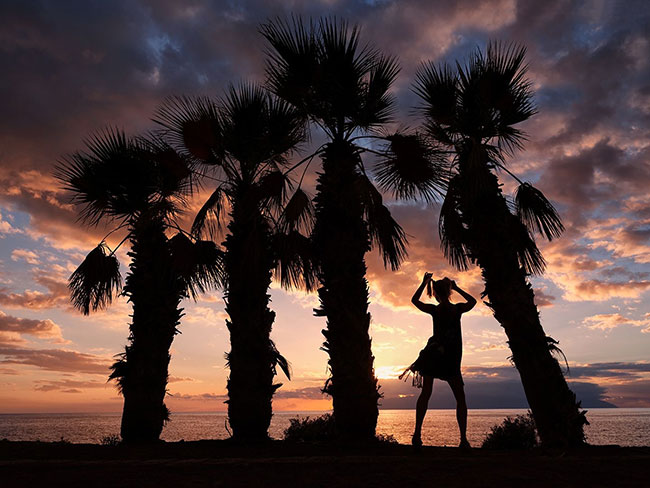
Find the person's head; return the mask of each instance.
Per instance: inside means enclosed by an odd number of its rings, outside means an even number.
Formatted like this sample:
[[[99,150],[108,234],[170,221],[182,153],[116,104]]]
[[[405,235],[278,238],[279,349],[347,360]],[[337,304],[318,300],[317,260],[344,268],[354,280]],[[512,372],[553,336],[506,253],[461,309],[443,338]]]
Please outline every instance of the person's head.
[[[451,294],[451,282],[448,278],[444,278],[440,280],[436,280],[432,282],[432,288],[434,297],[439,301],[448,301]]]

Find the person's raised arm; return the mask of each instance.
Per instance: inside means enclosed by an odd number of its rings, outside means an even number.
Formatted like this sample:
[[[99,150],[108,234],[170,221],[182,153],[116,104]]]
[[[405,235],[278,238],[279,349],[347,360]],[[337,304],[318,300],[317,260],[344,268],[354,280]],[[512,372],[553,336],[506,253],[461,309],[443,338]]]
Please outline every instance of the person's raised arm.
[[[432,278],[432,273],[425,272],[422,282],[412,297],[411,302],[420,310],[426,313],[431,313],[431,309],[435,305],[423,303],[420,298],[424,289],[429,282]]]
[[[468,312],[475,306],[477,302],[475,298],[466,292],[456,285],[455,281],[452,281],[451,285],[451,289],[459,293],[466,301],[465,303],[460,303],[456,305],[459,307],[462,313]]]

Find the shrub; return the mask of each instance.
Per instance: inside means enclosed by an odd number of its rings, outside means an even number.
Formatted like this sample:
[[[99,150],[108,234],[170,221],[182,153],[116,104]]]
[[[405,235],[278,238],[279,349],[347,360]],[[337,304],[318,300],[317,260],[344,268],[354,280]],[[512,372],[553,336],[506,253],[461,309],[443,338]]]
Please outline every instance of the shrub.
[[[118,445],[121,443],[121,439],[119,435],[117,435],[113,434],[113,435],[104,436],[100,441],[101,445],[105,446],[109,446],[113,447]]]
[[[376,437],[376,441],[381,444],[398,444],[398,442],[392,434],[377,434]]]
[[[483,442],[482,448],[491,449],[532,449],[538,445],[536,430],[534,420],[530,411],[525,415],[518,415],[514,418],[508,417],[499,425],[493,426]]]
[[[321,416],[314,418],[307,417],[303,418],[297,417],[290,420],[290,426],[284,432],[284,439],[288,441],[297,442],[307,442],[331,440],[335,437],[335,430],[334,419],[331,414],[325,414]]]
[[[318,417],[313,418],[307,417],[302,418],[298,417],[290,419],[290,425],[284,432],[284,440],[292,442],[320,442],[335,441],[341,437],[339,432],[336,429],[333,415],[328,413]],[[381,444],[398,444],[393,435],[385,434],[376,434],[374,441]]]

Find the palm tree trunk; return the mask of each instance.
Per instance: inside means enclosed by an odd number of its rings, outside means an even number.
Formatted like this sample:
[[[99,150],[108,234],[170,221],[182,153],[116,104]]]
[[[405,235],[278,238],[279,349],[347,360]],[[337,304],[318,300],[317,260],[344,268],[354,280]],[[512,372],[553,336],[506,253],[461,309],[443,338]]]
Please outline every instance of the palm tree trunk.
[[[472,256],[481,268],[485,284],[485,290],[495,317],[505,330],[512,353],[512,359],[519,372],[526,396],[534,417],[542,444],[546,446],[578,446],[584,443],[583,425],[587,423],[574,394],[569,388],[558,362],[551,354],[551,344],[542,327],[532,288],[523,269],[518,262],[517,252],[513,241],[519,233],[515,226],[523,225],[510,212],[499,188],[497,178],[487,171],[478,178],[473,178],[475,186],[477,180],[481,182],[477,197],[476,187],[462,196],[461,207],[468,229],[470,249]]]
[[[336,141],[329,144],[323,156],[323,171],[319,174],[315,202],[316,222],[313,234],[314,247],[319,264],[319,279],[322,286],[318,291],[321,307],[315,311],[317,316],[327,316],[327,328],[322,331],[326,339],[323,348],[328,352],[331,377],[323,389],[333,397],[334,419],[339,432],[350,437],[364,439],[374,437],[378,413],[378,387],[373,365],[374,359],[369,335],[370,315],[368,311],[368,288],[364,256],[370,249],[369,235],[355,187],[356,173],[360,157],[349,142]]]
[[[158,440],[165,422],[169,419],[169,412],[164,402],[168,377],[169,351],[181,317],[179,306],[182,290],[171,269],[167,239],[164,233],[164,225],[161,219],[142,216],[133,226],[130,273],[126,280],[125,291],[133,306],[133,313],[129,341],[121,358],[114,366],[113,378],[117,378],[124,400],[121,428],[121,436],[125,442],[150,442]]]
[[[230,320],[226,322],[230,333],[231,349],[227,356],[230,372],[227,383],[228,397],[228,415],[234,438],[242,440],[262,440],[268,438],[268,429],[272,414],[272,397],[279,384],[274,385],[276,351],[270,336],[275,314],[268,308],[270,297],[267,292],[271,282],[271,271],[274,266],[268,222],[260,215],[259,204],[248,192],[241,190],[233,202],[232,218],[228,228],[230,232],[225,242],[226,252],[226,271],[228,279],[225,301]]]

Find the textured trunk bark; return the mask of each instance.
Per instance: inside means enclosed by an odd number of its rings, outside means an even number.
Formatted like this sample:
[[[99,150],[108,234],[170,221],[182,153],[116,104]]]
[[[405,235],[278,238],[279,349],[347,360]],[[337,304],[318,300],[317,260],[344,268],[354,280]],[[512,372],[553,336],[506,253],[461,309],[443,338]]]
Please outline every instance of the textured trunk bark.
[[[116,363],[114,375],[118,380],[124,399],[121,432],[124,442],[150,442],[158,440],[163,427],[169,416],[164,400],[166,390],[170,357],[169,350],[181,316],[179,306],[182,290],[176,277],[171,269],[169,251],[161,219],[148,219],[144,217],[133,226],[130,273],[126,280],[125,291],[133,307],[133,313],[129,339],[123,358]]]
[[[242,191],[235,200],[228,236],[225,241],[228,284],[225,297],[227,312],[230,318],[226,323],[230,333],[231,349],[227,356],[231,374],[227,382],[228,397],[228,415],[234,438],[241,440],[262,440],[268,438],[268,429],[272,414],[272,397],[279,384],[273,385],[275,370],[275,348],[269,336],[276,314],[268,308],[270,297],[267,292],[271,282],[271,271],[274,266],[270,234],[267,222],[262,216],[256,199]]]
[[[481,185],[464,193],[460,203],[465,222],[468,228],[469,248],[473,257],[481,268],[485,284],[485,290],[495,317],[505,330],[514,363],[517,367],[543,446],[577,446],[584,443],[583,426],[586,420],[577,403],[575,395],[569,388],[557,360],[552,356],[549,341],[542,327],[534,297],[534,293],[525,273],[518,261],[517,251],[513,241],[519,233],[515,226],[523,225],[510,212],[500,190],[497,178],[486,169],[480,176]],[[465,181],[462,186],[468,189],[470,182]],[[470,173],[462,178],[471,178]]]
[[[374,358],[372,354],[369,334],[370,316],[368,312],[368,285],[365,277],[366,269],[364,254],[370,250],[369,236],[361,205],[355,191],[356,168],[358,163],[358,157],[352,145],[346,142],[332,142],[326,149],[323,159],[323,171],[319,174],[315,202],[316,222],[313,234],[313,241],[319,265],[319,279],[322,286],[318,291],[321,307],[314,313],[327,317],[327,328],[322,331],[326,339],[324,346],[330,357],[329,362],[331,377],[323,389],[332,396],[335,422],[340,433],[353,438],[364,439],[374,437],[378,413],[377,402],[380,396],[373,366]]]

